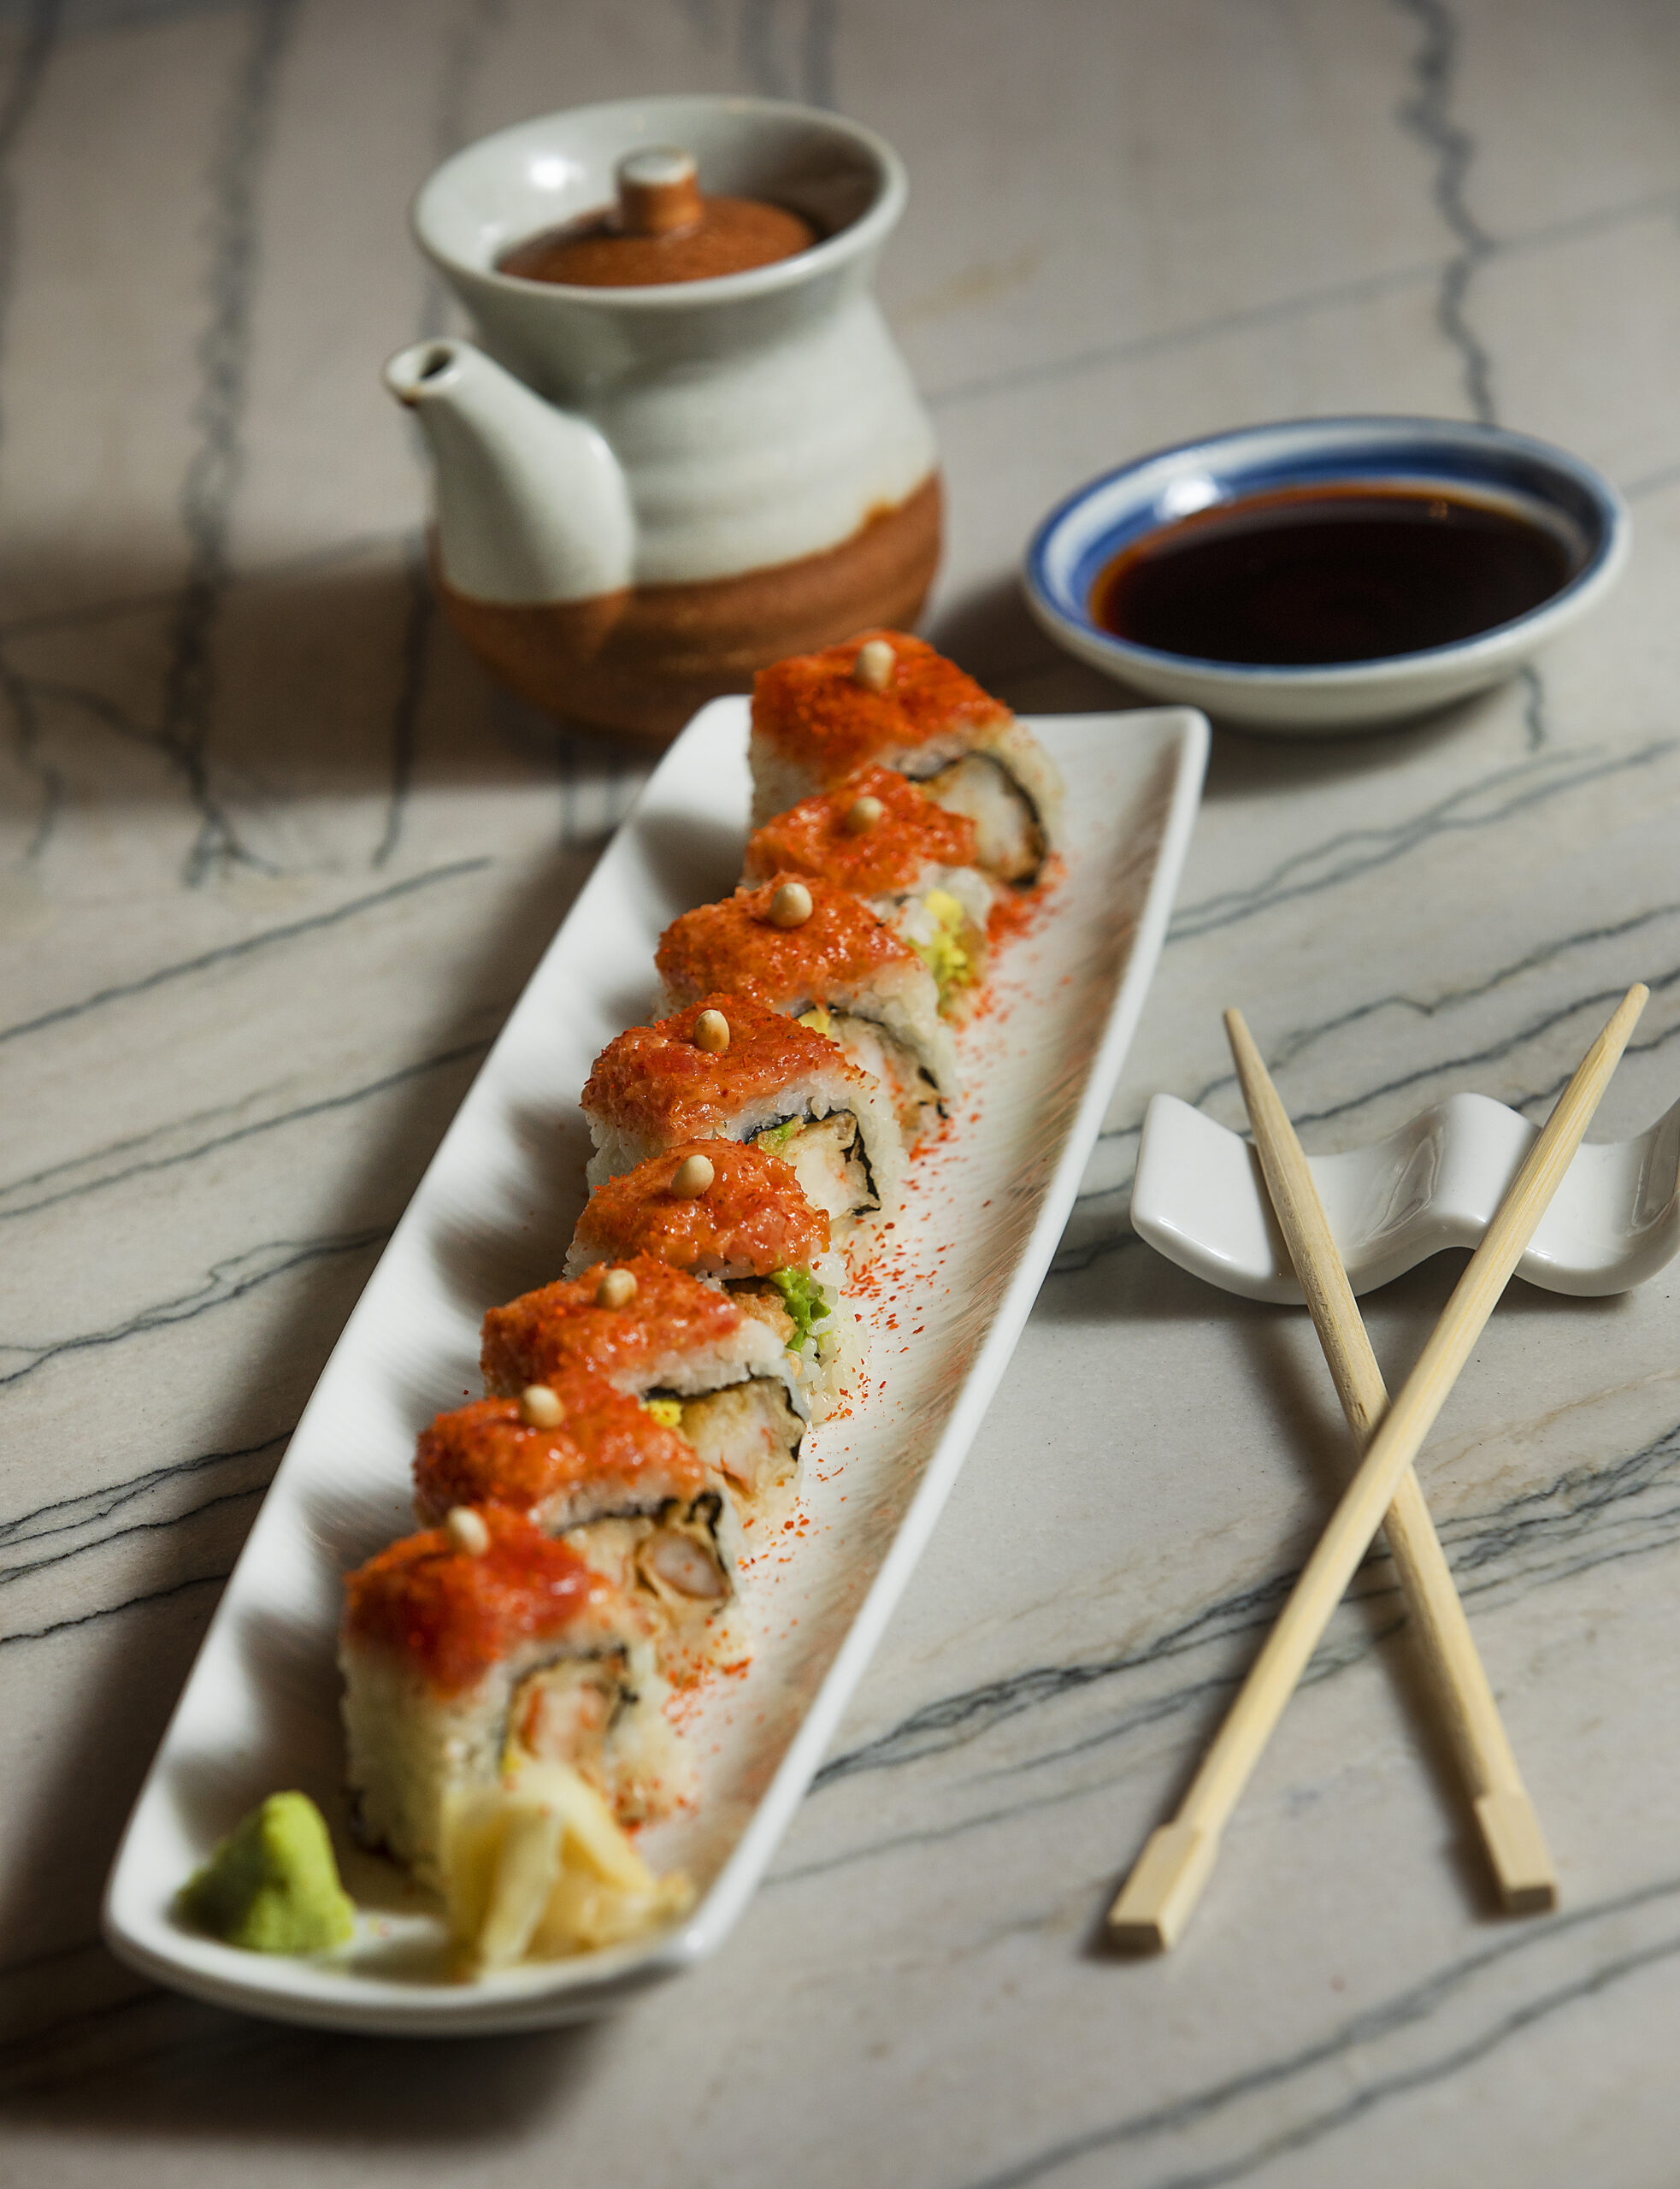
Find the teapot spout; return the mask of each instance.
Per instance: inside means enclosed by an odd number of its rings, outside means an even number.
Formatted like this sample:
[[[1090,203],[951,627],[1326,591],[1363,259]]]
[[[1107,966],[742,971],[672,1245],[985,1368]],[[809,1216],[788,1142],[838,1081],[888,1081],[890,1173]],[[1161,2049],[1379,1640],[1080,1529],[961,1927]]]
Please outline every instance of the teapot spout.
[[[634,574],[635,523],[626,481],[611,448],[593,425],[545,401],[476,346],[461,339],[434,339],[411,345],[388,361],[382,377],[392,395],[417,416],[434,457],[436,516],[442,574],[453,590],[480,600],[506,604],[582,600],[628,587]]]

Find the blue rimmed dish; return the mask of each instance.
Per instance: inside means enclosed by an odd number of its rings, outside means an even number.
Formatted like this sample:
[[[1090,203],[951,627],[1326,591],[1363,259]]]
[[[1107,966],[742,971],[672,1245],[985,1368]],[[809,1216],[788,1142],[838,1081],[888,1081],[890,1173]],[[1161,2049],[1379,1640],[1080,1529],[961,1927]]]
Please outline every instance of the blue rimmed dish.
[[[1616,490],[1587,463],[1537,440],[1495,427],[1418,417],[1359,416],[1290,422],[1240,429],[1154,453],[1084,485],[1046,516],[1028,546],[1023,575],[1030,607],[1049,634],[1074,654],[1143,693],[1196,705],[1218,719],[1272,735],[1318,735],[1369,728],[1424,713],[1502,681],[1599,601],[1618,578],[1630,546],[1630,518]],[[1099,581],[1121,555],[1185,520],[1264,494],[1353,489],[1414,493],[1432,492],[1500,510],[1544,530],[1564,548],[1568,574],[1560,587],[1525,612],[1446,644],[1345,661],[1277,664],[1206,658],[1138,643],[1103,627],[1093,608]]]

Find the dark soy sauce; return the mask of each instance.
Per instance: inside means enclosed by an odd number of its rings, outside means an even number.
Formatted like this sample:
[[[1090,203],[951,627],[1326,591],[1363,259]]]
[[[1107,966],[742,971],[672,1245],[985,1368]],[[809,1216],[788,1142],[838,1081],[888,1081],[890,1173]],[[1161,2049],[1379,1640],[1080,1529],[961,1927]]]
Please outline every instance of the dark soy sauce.
[[[1129,642],[1177,655],[1226,663],[1298,666],[1347,664],[1415,652],[1469,638],[1523,615],[1559,592],[1575,573],[1576,559],[1557,534],[1507,507],[1412,487],[1354,485],[1278,490],[1221,504],[1164,528],[1127,547],[1102,570],[1092,592],[1091,613],[1099,625]]]

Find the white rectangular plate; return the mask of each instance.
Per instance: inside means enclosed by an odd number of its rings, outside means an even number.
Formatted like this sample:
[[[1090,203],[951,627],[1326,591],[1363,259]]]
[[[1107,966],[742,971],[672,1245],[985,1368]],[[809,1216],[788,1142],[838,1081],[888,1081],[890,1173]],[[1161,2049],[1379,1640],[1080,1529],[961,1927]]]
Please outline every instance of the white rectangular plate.
[[[643,1838],[651,1860],[686,1869],[699,1890],[693,1915],[675,1931],[604,1954],[532,1965],[469,1985],[445,1980],[439,1921],[391,1865],[353,1850],[345,1829],[334,1649],[342,1573],[412,1525],[409,1472],[416,1434],[435,1413],[475,1394],[482,1311],[557,1274],[581,1202],[587,1137],[575,1100],[598,1050],[650,1009],[656,940],[678,912],[729,891],[739,871],[748,799],[745,700],[722,699],[703,710],[667,754],[563,924],[449,1130],[322,1373],[231,1578],[127,1826],[107,1891],[105,1935],[123,1959],[168,1984],[221,2004],[298,2022],[417,2036],[534,2027],[592,2015],[715,1949],[743,1909],[805,1790],[946,1498],[1055,1249],[1154,972],[1197,807],[1209,738],[1204,717],[1183,708],[1034,721],[1069,783],[1066,871],[1032,929],[1000,954],[994,1006],[960,1037],[967,1089],[948,1134],[919,1162],[870,1306],[876,1330],[850,1410],[809,1437],[799,1513],[785,1539],[753,1557],[746,1589],[757,1638],[749,1669],[687,1698],[701,1783],[694,1810]],[[307,1961],[245,1953],[188,1931],[170,1913],[174,1891],[243,1812],[269,1791],[297,1785],[327,1813],[363,1920],[343,1954]]]

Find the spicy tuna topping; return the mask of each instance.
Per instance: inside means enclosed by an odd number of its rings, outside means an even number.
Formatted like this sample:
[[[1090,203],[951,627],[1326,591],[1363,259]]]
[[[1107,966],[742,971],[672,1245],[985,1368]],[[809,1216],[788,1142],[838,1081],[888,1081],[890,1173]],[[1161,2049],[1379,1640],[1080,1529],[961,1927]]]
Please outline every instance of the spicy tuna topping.
[[[758,885],[740,888],[729,899],[684,913],[667,929],[656,953],[656,965],[671,994],[689,995],[727,985],[739,994],[769,1000],[801,1000],[855,990],[884,971],[916,972],[916,953],[852,891],[815,877],[806,884],[780,874]],[[772,916],[778,893],[791,882],[807,892],[811,910],[799,923],[783,927]]]
[[[651,1026],[632,1028],[609,1045],[598,1059],[581,1096],[585,1110],[626,1126],[691,1142],[722,1134],[742,1106],[820,1076],[829,1088],[865,1085],[864,1077],[830,1039],[752,997],[714,992]],[[712,1013],[727,1018],[728,1046],[721,1053],[700,1045],[701,1022]]]
[[[598,1187],[578,1222],[575,1246],[603,1258],[647,1254],[682,1270],[737,1268],[759,1277],[789,1266],[806,1264],[828,1249],[830,1219],[806,1198],[790,1163],[748,1143],[709,1140],[675,1147]],[[691,1195],[677,1190],[684,1165],[700,1159],[710,1164],[713,1177],[703,1192]]]
[[[644,1254],[623,1265],[637,1282],[633,1302],[622,1307],[601,1304],[598,1274],[592,1269],[578,1280],[559,1280],[488,1312],[484,1320],[481,1361],[486,1384],[493,1391],[516,1391],[529,1383],[551,1384],[555,1375],[581,1370],[608,1380],[633,1379],[648,1364],[676,1351],[716,1344],[741,1328],[743,1311],[728,1295]]]
[[[786,747],[828,778],[851,773],[885,751],[915,747],[942,734],[1012,719],[1009,710],[927,643],[903,633],[869,632],[816,652],[787,658],[757,672],[752,694],[752,724],[755,733]],[[889,644],[894,656],[891,677],[880,690],[858,678],[856,668],[860,649],[873,639]]]
[[[977,834],[972,819],[940,805],[916,784],[891,770],[870,766],[828,792],[805,799],[755,832],[748,842],[744,871],[750,881],[763,881],[778,874],[814,875],[866,898],[911,890],[929,866],[971,866],[977,857]]]
[[[634,1399],[592,1378],[575,1376],[537,1387],[552,1397],[560,1419],[549,1426],[533,1424],[518,1398],[488,1398],[439,1415],[419,1439],[414,1468],[416,1512],[426,1523],[442,1524],[451,1508],[497,1505],[530,1513],[584,1483],[610,1481],[634,1493],[644,1483],[657,1495],[694,1495],[706,1485],[706,1472],[685,1442]]]
[[[476,1556],[456,1549],[447,1529],[434,1528],[394,1543],[345,1578],[345,1632],[357,1641],[382,1644],[405,1655],[439,1690],[453,1693],[470,1686],[525,1643],[558,1634],[608,1604],[611,1588],[575,1552],[515,1512],[491,1507],[482,1515],[488,1539],[486,1549]]]

